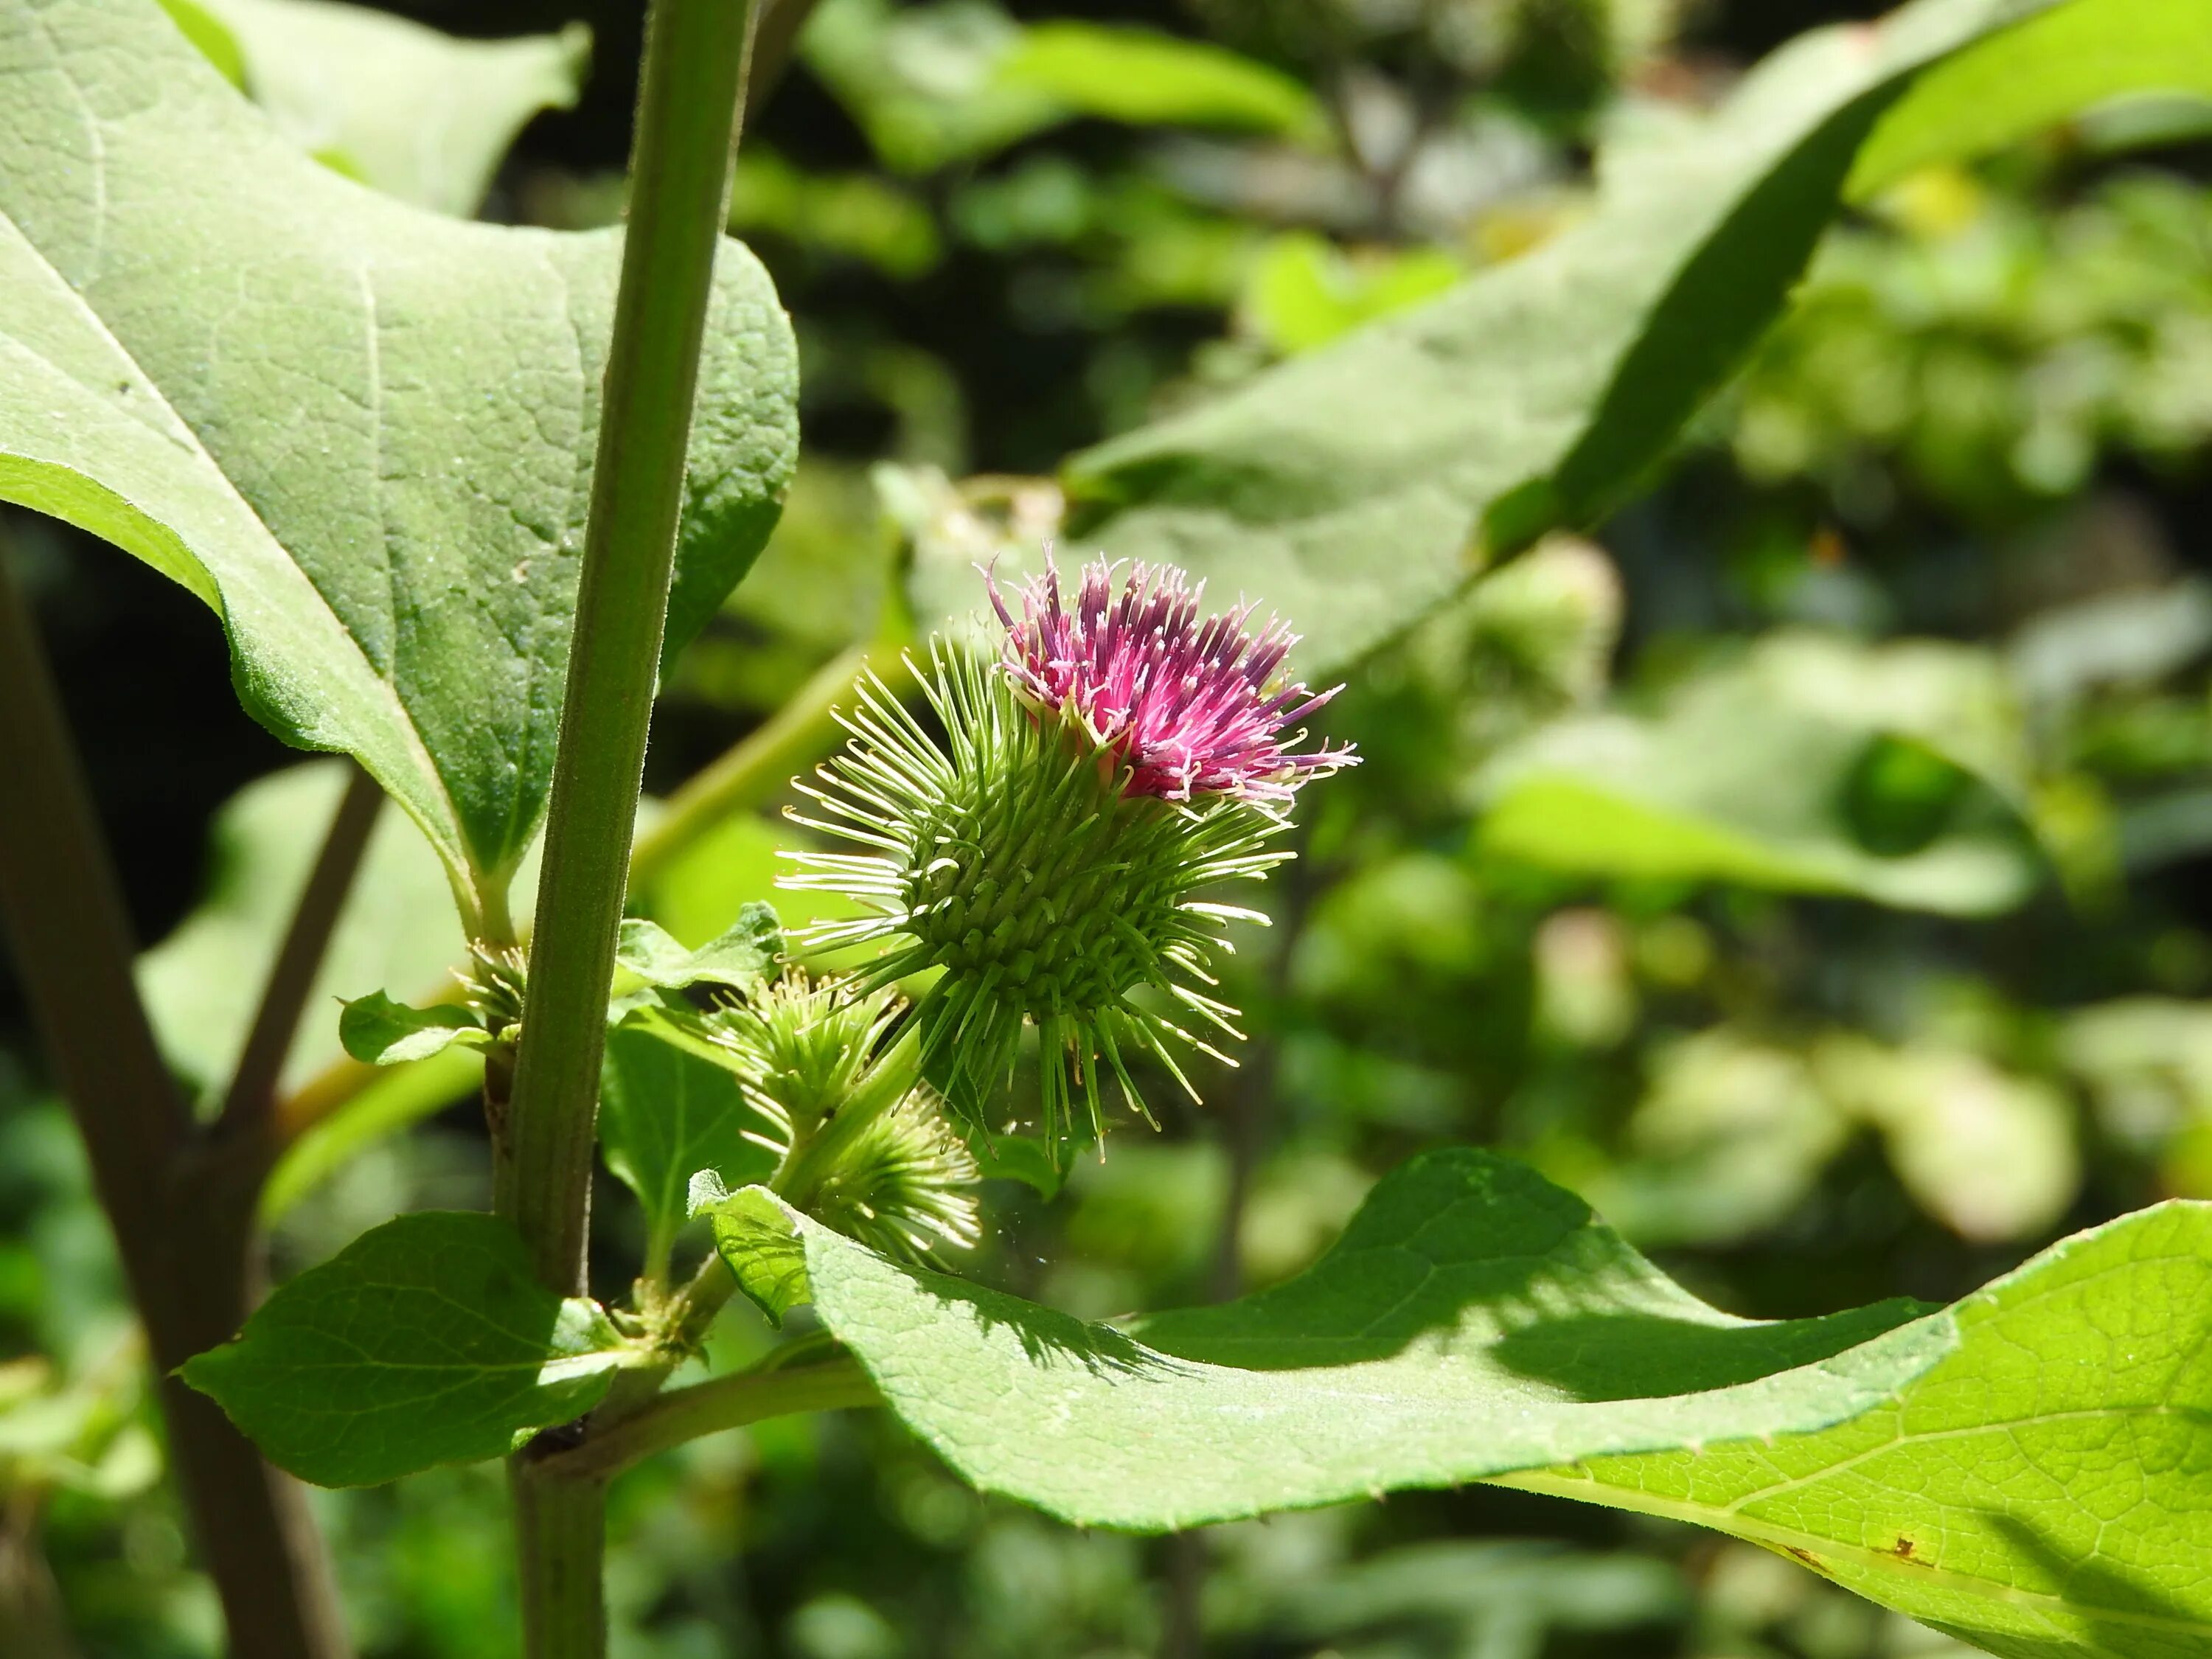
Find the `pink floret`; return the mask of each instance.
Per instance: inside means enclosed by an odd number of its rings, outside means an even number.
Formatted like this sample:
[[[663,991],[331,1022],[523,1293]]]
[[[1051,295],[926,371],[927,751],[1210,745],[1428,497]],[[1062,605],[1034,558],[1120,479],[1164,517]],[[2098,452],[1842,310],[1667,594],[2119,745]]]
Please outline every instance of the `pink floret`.
[[[1246,627],[1255,608],[1249,604],[1200,619],[1203,583],[1194,589],[1177,568],[1135,564],[1116,593],[1114,567],[1101,558],[1085,567],[1073,611],[1065,606],[1056,568],[1023,586],[1018,621],[991,582],[990,599],[1007,633],[1003,666],[1018,694],[1034,708],[1073,716],[1131,769],[1125,793],[1182,801],[1223,794],[1263,805],[1285,805],[1306,780],[1357,763],[1348,747],[1291,752],[1305,734],[1292,727],[1333,697],[1340,686],[1318,694],[1278,674],[1297,637],[1272,618],[1254,635]]]

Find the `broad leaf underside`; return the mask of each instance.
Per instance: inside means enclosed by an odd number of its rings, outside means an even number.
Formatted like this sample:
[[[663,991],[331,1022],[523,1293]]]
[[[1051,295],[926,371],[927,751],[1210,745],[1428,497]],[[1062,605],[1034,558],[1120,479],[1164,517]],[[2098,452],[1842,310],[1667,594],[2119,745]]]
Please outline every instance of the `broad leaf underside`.
[[[550,774],[620,239],[458,223],[376,195],[299,155],[181,37],[152,0],[0,1],[0,495],[100,534],[191,588],[225,619],[241,697],[287,742],[353,751],[422,824],[456,871],[503,876],[533,835]],[[703,362],[670,630],[672,647],[696,629],[750,562],[771,526],[796,448],[794,349],[767,277],[741,246],[725,243]]]

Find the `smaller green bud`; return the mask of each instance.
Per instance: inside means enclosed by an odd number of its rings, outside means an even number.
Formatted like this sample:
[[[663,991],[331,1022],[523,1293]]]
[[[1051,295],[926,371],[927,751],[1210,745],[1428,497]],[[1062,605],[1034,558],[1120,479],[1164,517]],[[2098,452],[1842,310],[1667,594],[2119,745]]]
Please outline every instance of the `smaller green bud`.
[[[726,1003],[702,1017],[702,1034],[728,1055],[749,1102],[768,1127],[749,1137],[778,1153],[781,1162],[770,1184],[798,1208],[881,1251],[921,1257],[940,1247],[969,1248],[979,1238],[975,1161],[921,1078],[918,1048],[913,1042],[884,1043],[905,1005],[890,988],[861,991],[840,980],[814,981],[795,969],[744,1001]]]

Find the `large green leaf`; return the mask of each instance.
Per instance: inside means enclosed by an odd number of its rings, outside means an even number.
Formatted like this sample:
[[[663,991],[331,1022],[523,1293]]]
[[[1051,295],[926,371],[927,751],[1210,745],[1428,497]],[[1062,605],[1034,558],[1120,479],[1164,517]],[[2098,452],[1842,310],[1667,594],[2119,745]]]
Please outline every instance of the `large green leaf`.
[[[1723,881],[1787,891],[1850,894],[1890,905],[1952,914],[1984,914],[2016,906],[2033,887],[2039,873],[2024,831],[2001,802],[2016,802],[2027,790],[2024,730],[1998,665],[1987,653],[1931,641],[1873,647],[1811,634],[1768,637],[1745,659],[1693,678],[1651,717],[1606,713],[1554,722],[1498,757],[1481,779],[1486,806],[1479,833],[1484,850],[1551,868],[1594,875]]]
[[[436,1465],[500,1456],[531,1431],[574,1419],[595,1404],[629,1353],[595,1304],[557,1296],[536,1282],[520,1237],[506,1220],[481,1213],[425,1212],[403,1215],[367,1233],[330,1261],[284,1284],[251,1316],[239,1339],[187,1361],[183,1378],[213,1398],[274,1463],[324,1486],[376,1484]]]
[[[1381,1182],[1334,1248],[1297,1279],[1231,1304],[1143,1318],[1127,1329],[1085,1323],[952,1278],[890,1262],[754,1191],[728,1200],[744,1221],[725,1238],[742,1280],[762,1232],[801,1243],[808,1291],[825,1325],[857,1354],[893,1409],[967,1480],[1080,1523],[1157,1530],[1380,1493],[1493,1478],[1700,1522],[1796,1553],[1856,1589],[2008,1654],[2160,1658],[2203,1651],[2212,1613],[2212,1206],[2169,1204],[2070,1239],[1953,1308],[1922,1316],[1897,1302],[1816,1320],[1760,1324],[1721,1315],[1667,1279],[1566,1194],[1502,1158],[1451,1149],[1418,1158]]]
[[[2212,9],[2199,0],[2073,0],[1942,65],[1922,78],[1887,118],[1856,161],[1847,186],[1851,198],[1862,200],[1917,167],[1987,154],[2118,95],[2142,92],[2191,93],[2212,97]]]
[[[1695,1452],[1590,1461],[1577,1468],[1513,1478],[1510,1484],[1698,1522],[1784,1551],[1844,1586],[1991,1651],[2023,1659],[2188,1659],[2212,1650],[2212,1206],[2174,1202],[2071,1238],[1940,1316],[1954,1332],[1955,1348],[1929,1371],[1866,1416],[1815,1436],[1705,1446]]]
[[[301,149],[381,191],[438,212],[467,218],[477,211],[501,161],[523,125],[540,111],[574,106],[590,58],[591,31],[574,22],[556,33],[490,41],[459,39],[382,11],[325,0],[163,0],[191,40],[238,81]]]
[[[1176,563],[1216,579],[1224,592],[1263,595],[1308,633],[1306,666],[1326,672],[1390,637],[1468,580],[1493,551],[1511,550],[1550,525],[1593,519],[1632,485],[1776,315],[1835,203],[1860,144],[1881,113],[1923,67],[2036,9],[2038,0],[1919,0],[1877,26],[1817,32],[1765,61],[1720,112],[1689,133],[1607,158],[1599,207],[1585,220],[1528,255],[1479,275],[1448,294],[1282,365],[1221,398],[1079,454],[1066,468],[1079,545]]]
[[[1278,1288],[1219,1308],[1157,1316],[1127,1331],[1070,1318],[952,1277],[893,1263],[751,1189],[728,1200],[743,1227],[716,1226],[726,1240],[763,1235],[772,1207],[803,1243],[810,1298],[828,1327],[858,1353],[897,1413],[975,1485],[1014,1494],[1077,1523],[1163,1528],[1558,1463],[1603,1446],[1622,1450],[1826,1427],[1869,1409],[1936,1360],[1946,1339],[1899,1302],[1821,1320],[1761,1325],[1717,1313],[1662,1276],[1570,1195],[1522,1166],[1479,1152],[1456,1149],[1420,1157],[1380,1183],[1335,1247],[1313,1269]],[[743,1248],[728,1248],[742,1282],[750,1270]]]
[[[225,620],[240,696],[270,730],[299,746],[351,750],[423,826],[466,894],[494,896],[535,833],[550,777],[620,240],[458,223],[374,194],[301,156],[192,49],[151,0],[0,0],[0,495],[101,534],[192,590]],[[725,243],[702,367],[670,629],[672,647],[695,630],[758,550],[793,459],[794,357],[787,322],[750,255]]]

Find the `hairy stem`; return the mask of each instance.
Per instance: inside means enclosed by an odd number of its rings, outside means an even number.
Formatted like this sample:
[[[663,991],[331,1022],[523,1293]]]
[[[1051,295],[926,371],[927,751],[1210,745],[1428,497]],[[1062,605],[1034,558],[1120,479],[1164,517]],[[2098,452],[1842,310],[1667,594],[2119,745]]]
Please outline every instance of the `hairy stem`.
[[[546,1459],[526,1451],[509,1461],[509,1480],[518,1541],[525,1650],[533,1659],[598,1659],[605,1644],[602,1582],[605,1492],[602,1481],[554,1472]]]
[[[542,1467],[574,1478],[607,1479],[648,1456],[705,1434],[798,1413],[879,1405],[882,1398],[857,1361],[844,1358],[818,1364],[738,1373],[665,1393],[617,1422],[590,1431],[578,1446],[546,1455]]]
[[[270,973],[226,1097],[219,1126],[220,1133],[263,1133],[270,1131],[281,1071],[383,803],[383,790],[362,768],[349,763],[346,786]]]
[[[693,404],[757,9],[755,0],[656,0],[649,11],[631,175],[630,208],[605,382],[567,686],[550,797],[520,1041],[495,1161],[496,1207],[515,1221],[540,1281],[565,1295],[583,1289],[596,1113],[605,1018],[681,511]],[[600,1581],[605,1519],[602,1484],[550,1471],[539,1447],[511,1459],[526,1648],[532,1659],[591,1659],[605,1650]]]
[[[298,1486],[269,1468],[212,1403],[171,1375],[186,1358],[234,1334],[247,1304],[254,1191],[265,1164],[251,1139],[222,1158],[194,1133],[185,1105],[163,1061],[132,977],[134,948],[118,887],[36,634],[0,550],[0,910],[52,1064],[80,1129],[157,1369],[170,1443],[201,1553],[223,1604],[232,1652],[241,1659],[337,1659],[348,1648],[325,1558]]]
[[[512,1152],[500,1206],[517,1221],[542,1281],[566,1294],[578,1288],[583,1258],[605,1014],[662,640],[700,353],[726,206],[752,5],[735,0],[658,0],[650,15],[632,173],[632,191],[536,916],[525,1020],[509,1116]]]

